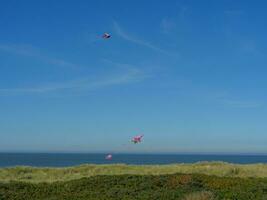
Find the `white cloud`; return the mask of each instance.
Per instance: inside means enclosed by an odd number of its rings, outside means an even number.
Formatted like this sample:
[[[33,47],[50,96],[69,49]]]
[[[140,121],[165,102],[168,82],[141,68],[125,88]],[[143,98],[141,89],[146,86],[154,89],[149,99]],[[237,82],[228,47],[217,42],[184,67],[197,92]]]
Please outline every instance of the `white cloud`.
[[[246,101],[236,100],[222,100],[223,103],[230,106],[240,108],[256,108],[264,106],[261,103],[257,102]]]
[[[244,12],[243,10],[225,10],[224,13],[225,15],[230,16],[239,16],[245,13]]]
[[[27,87],[11,88],[4,88],[0,89],[0,96],[24,95],[35,94],[53,93],[72,92],[86,92],[112,86],[118,85],[122,85],[130,83],[137,82],[141,81],[148,77],[144,72],[130,65],[125,65],[124,69],[118,72],[114,73],[105,74],[95,79],[91,78],[82,78],[75,80],[60,82],[43,84],[38,86]],[[122,65],[124,64],[119,64]]]
[[[161,21],[161,22],[160,26],[163,33],[170,33],[176,26],[176,24],[171,19],[167,18],[163,18]]]
[[[40,50],[36,48],[31,45],[25,45],[11,44],[5,45],[7,44],[0,44],[0,51],[3,51],[11,54],[15,54],[28,57],[33,57],[38,59],[44,62],[46,62],[57,66],[64,67],[72,68],[76,68],[80,67],[79,65],[63,60],[64,59],[55,58],[48,56],[40,52]]]
[[[38,50],[36,49],[31,45],[23,45],[11,44],[5,45],[7,44],[0,44],[0,50],[8,53],[16,54],[24,56],[38,56],[39,54]]]
[[[147,41],[143,40],[140,39],[130,34],[123,30],[119,24],[115,21],[114,20],[113,25],[114,29],[116,34],[122,38],[123,39],[136,44],[142,46],[143,46],[152,50],[169,55],[171,55],[173,54],[156,46]]]

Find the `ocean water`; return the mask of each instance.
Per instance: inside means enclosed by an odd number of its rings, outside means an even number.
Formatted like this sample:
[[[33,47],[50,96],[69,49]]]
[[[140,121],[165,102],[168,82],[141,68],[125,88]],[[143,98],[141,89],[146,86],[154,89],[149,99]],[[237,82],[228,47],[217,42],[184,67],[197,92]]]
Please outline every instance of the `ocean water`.
[[[0,167],[7,167],[23,165],[24,166],[47,167],[62,167],[79,165],[84,164],[112,164],[116,163],[135,164],[139,165],[144,164],[162,164],[185,163],[193,163],[203,161],[221,161],[233,163],[247,164],[250,163],[267,163],[267,155],[214,155],[174,154],[113,154],[113,158],[111,161],[105,160],[105,154],[93,154],[77,153],[73,154],[69,153],[0,153]]]

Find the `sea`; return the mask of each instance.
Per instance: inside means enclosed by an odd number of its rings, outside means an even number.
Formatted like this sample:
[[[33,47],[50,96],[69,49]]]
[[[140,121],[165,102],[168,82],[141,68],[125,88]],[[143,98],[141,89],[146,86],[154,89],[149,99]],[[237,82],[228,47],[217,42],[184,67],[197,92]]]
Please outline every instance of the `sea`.
[[[230,155],[200,154],[202,155],[194,154],[113,154],[113,160],[106,160],[105,158],[106,154],[96,153],[0,153],[0,167],[28,166],[37,167],[62,167],[75,166],[85,164],[122,164],[145,165],[187,163],[192,163],[210,161],[220,161],[224,162],[242,164],[263,163],[267,163],[267,155]]]

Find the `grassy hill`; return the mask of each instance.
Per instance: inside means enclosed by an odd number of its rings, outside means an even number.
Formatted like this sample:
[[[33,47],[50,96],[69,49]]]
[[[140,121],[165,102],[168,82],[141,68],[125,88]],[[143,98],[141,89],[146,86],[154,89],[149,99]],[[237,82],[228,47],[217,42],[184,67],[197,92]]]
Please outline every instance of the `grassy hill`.
[[[170,174],[168,175],[159,175],[155,176],[151,175],[128,175],[106,176],[93,176],[89,178],[84,178],[70,181],[47,183],[39,183],[13,182],[0,184],[0,199],[3,200],[116,200],[120,199],[129,200],[208,200],[222,199],[227,200],[267,200],[267,178],[243,178],[221,177],[196,174],[192,175],[188,174]]]
[[[117,200],[121,199],[126,200],[216,200],[267,200],[267,165],[262,164],[244,165],[238,165],[223,163],[206,163],[167,165],[151,165],[145,166],[123,165],[84,165],[75,167],[63,168],[38,168],[26,167],[4,168],[0,169],[0,200]]]

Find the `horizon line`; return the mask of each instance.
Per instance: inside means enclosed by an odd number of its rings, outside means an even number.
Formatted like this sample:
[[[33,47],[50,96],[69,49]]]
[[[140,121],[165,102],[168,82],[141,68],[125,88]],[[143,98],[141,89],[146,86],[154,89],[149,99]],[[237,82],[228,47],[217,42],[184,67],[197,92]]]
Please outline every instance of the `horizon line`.
[[[0,154],[107,154],[112,152],[112,154],[119,154],[138,155],[231,155],[236,156],[240,155],[247,156],[256,156],[258,155],[267,156],[267,152],[122,152],[102,151],[97,151],[95,152],[91,151],[85,152],[87,151],[0,151]]]

